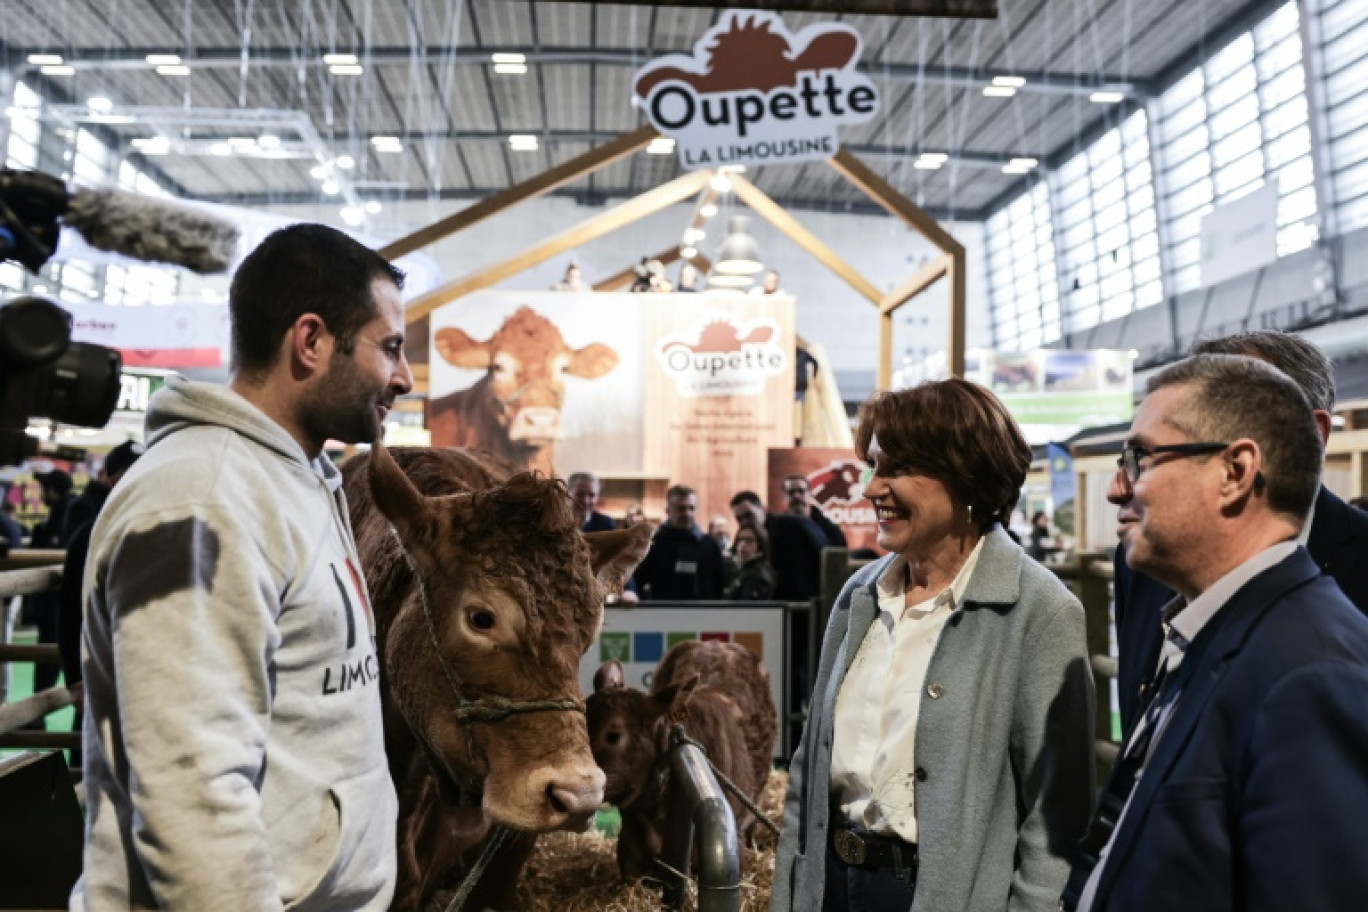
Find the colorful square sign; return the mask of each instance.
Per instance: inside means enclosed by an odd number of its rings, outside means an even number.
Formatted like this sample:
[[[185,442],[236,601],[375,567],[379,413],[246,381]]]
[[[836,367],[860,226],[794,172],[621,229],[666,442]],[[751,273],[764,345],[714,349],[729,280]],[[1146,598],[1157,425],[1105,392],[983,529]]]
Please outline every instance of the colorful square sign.
[[[707,641],[730,642],[732,633],[723,631],[724,632],[700,632],[699,639],[706,642]]]
[[[689,642],[697,640],[697,635],[693,632],[671,632],[666,635],[667,650],[683,642]]]
[[[616,632],[603,632],[600,637],[600,663],[604,663],[614,660],[625,663],[631,661],[631,634]]]
[[[738,632],[733,635],[733,642],[743,647],[763,661],[764,655],[763,649],[764,643],[764,637],[762,633],[756,632]]]
[[[633,661],[638,663],[659,662],[664,653],[664,634],[659,632],[635,632],[633,636]]]

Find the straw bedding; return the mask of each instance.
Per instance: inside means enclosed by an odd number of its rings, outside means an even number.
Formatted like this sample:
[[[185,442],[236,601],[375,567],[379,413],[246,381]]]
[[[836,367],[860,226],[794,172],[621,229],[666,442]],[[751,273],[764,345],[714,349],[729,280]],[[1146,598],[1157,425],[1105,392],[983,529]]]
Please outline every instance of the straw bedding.
[[[542,836],[522,875],[519,894],[526,912],[653,912],[661,908],[660,890],[640,880],[626,883],[619,882],[615,853],[617,841],[595,831],[583,834],[558,833]],[[768,908],[774,866],[775,836],[760,824],[755,829],[756,848],[741,847],[741,912],[762,912]],[[771,774],[760,804],[767,816],[777,824],[781,819],[783,798],[787,783],[787,774],[778,770]],[[692,891],[683,909],[692,912],[695,908]],[[439,896],[439,904],[450,896]]]

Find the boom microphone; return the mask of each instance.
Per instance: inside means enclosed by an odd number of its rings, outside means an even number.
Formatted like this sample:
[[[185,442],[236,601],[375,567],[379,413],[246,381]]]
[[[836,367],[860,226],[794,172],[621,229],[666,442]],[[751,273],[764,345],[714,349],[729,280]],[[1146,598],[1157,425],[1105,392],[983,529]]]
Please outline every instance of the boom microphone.
[[[55,253],[59,235],[58,219],[78,231],[92,247],[141,260],[179,265],[201,274],[223,272],[232,263],[240,233],[236,225],[184,205],[114,189],[76,189],[70,192],[59,179],[39,172],[0,169],[0,257],[16,260],[35,272]]]

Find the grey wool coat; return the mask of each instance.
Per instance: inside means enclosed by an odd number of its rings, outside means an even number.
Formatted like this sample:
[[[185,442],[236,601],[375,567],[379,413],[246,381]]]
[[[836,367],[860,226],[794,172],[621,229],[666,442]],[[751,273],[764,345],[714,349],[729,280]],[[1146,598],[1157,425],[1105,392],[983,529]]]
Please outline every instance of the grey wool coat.
[[[1069,869],[1068,856],[1087,824],[1093,792],[1093,684],[1086,651],[1083,608],[1067,589],[996,526],[989,532],[960,604],[956,605],[936,644],[923,689],[912,768],[916,769],[920,869],[911,912],[1055,912]],[[791,765],[770,912],[812,912],[821,908],[829,834],[829,790],[834,710],[842,681],[878,612],[876,582],[893,559],[891,555],[859,571],[845,586],[832,612],[825,636],[807,724]]]

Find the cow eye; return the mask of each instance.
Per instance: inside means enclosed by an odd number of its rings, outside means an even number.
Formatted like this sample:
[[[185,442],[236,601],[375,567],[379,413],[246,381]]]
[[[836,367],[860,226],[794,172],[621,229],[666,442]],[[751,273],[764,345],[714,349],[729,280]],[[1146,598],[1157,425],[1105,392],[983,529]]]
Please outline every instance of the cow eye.
[[[472,627],[476,629],[485,631],[493,629],[496,624],[496,619],[494,614],[487,610],[479,609],[470,612],[468,616],[469,621]]]
[[[606,739],[609,746],[615,746],[621,741],[621,733],[614,731],[609,733],[608,732]]]
[[[505,372],[506,369],[503,365],[496,362],[491,365],[491,370],[493,373],[498,374]]]

